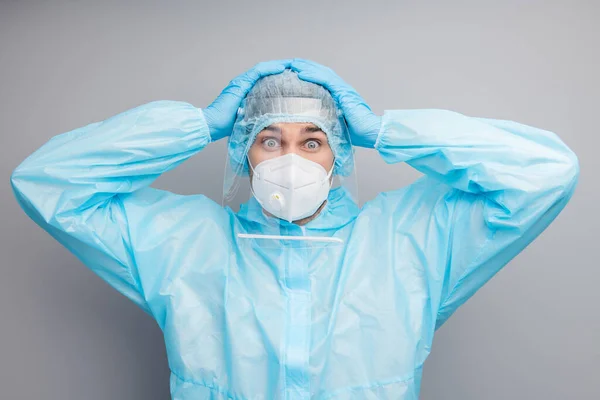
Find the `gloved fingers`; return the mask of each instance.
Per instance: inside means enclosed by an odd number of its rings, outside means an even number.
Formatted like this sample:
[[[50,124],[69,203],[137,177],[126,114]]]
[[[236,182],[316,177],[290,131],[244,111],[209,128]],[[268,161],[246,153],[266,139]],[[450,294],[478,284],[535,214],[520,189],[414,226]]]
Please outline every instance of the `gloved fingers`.
[[[298,73],[298,77],[303,80],[318,84],[328,89],[341,108],[345,109],[355,104],[362,104],[366,106],[365,102],[352,86],[349,85],[330,68],[309,60],[299,59],[294,59],[291,65],[292,70]]]
[[[303,70],[309,70],[311,69],[317,71],[321,71],[321,73],[333,76],[341,79],[332,69],[326,66],[310,60],[299,58],[293,58],[291,65],[291,69],[299,72]]]
[[[366,102],[356,91],[352,89],[352,91],[344,92],[338,97],[338,101],[340,104],[343,110],[349,110],[351,109],[356,111],[354,112],[359,112],[363,108],[370,112],[372,111],[370,107]]]
[[[291,69],[296,72],[297,72],[300,79],[320,85],[328,89],[333,95],[333,90],[336,86],[340,86],[339,82],[344,83],[341,79],[332,69],[309,60],[295,58],[291,64]]]
[[[259,78],[263,76],[279,73],[284,71],[283,70],[290,67],[293,60],[291,59],[282,59],[278,60],[273,60],[259,63],[249,70],[260,74]]]
[[[281,73],[286,69],[290,67],[292,60],[290,59],[284,59],[280,60],[273,60],[259,63],[247,71],[232,80],[222,93],[234,95],[239,98],[240,102],[245,97],[248,92],[260,78],[270,75]]]

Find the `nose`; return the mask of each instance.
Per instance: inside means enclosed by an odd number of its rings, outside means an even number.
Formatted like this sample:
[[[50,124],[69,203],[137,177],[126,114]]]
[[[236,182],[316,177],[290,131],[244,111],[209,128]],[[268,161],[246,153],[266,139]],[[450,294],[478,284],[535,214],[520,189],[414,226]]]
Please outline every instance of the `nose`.
[[[299,150],[297,146],[294,144],[287,144],[283,146],[281,155],[286,155],[292,153],[299,154]]]

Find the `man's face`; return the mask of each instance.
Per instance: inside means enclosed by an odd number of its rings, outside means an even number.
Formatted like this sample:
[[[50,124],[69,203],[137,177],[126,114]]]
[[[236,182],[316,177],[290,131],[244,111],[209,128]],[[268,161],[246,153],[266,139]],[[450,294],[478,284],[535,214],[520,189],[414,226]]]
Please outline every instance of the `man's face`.
[[[257,136],[249,151],[248,156],[250,162],[254,168],[261,162],[273,158],[291,153],[294,153],[319,164],[327,171],[332,170],[334,159],[333,153],[328,143],[326,134],[318,127],[311,123],[276,123],[264,128]]]

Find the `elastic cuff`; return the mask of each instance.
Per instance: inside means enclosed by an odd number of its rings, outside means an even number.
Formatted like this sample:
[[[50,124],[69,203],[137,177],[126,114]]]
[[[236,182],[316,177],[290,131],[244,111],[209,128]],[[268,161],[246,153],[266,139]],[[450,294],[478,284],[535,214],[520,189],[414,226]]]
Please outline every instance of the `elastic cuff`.
[[[201,116],[202,123],[204,127],[204,129],[203,129],[206,133],[208,137],[210,143],[214,141],[212,136],[211,135],[207,120],[202,108],[197,108]]]
[[[379,129],[377,135],[373,148],[378,150],[381,145],[381,140],[384,133],[384,128],[386,124],[386,117],[387,111],[384,111],[384,113],[382,117],[380,117],[381,124]]]

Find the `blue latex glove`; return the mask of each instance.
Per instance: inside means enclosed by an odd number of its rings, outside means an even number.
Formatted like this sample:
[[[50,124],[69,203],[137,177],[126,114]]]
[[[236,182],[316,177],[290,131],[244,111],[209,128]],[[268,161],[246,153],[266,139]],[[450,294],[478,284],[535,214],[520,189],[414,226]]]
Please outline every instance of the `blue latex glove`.
[[[207,108],[202,110],[209,128],[210,135],[213,142],[231,134],[237,112],[242,100],[254,85],[257,80],[265,76],[280,73],[290,66],[292,59],[283,59],[264,62],[259,63],[249,70],[235,78],[228,85],[221,93]]]
[[[297,72],[300,79],[318,84],[328,89],[342,110],[350,132],[352,144],[357,146],[373,148],[375,144],[381,125],[381,118],[372,112],[372,111],[355,89],[342,80],[334,71],[329,68],[314,62],[302,59],[294,59],[291,65],[291,69]]]

